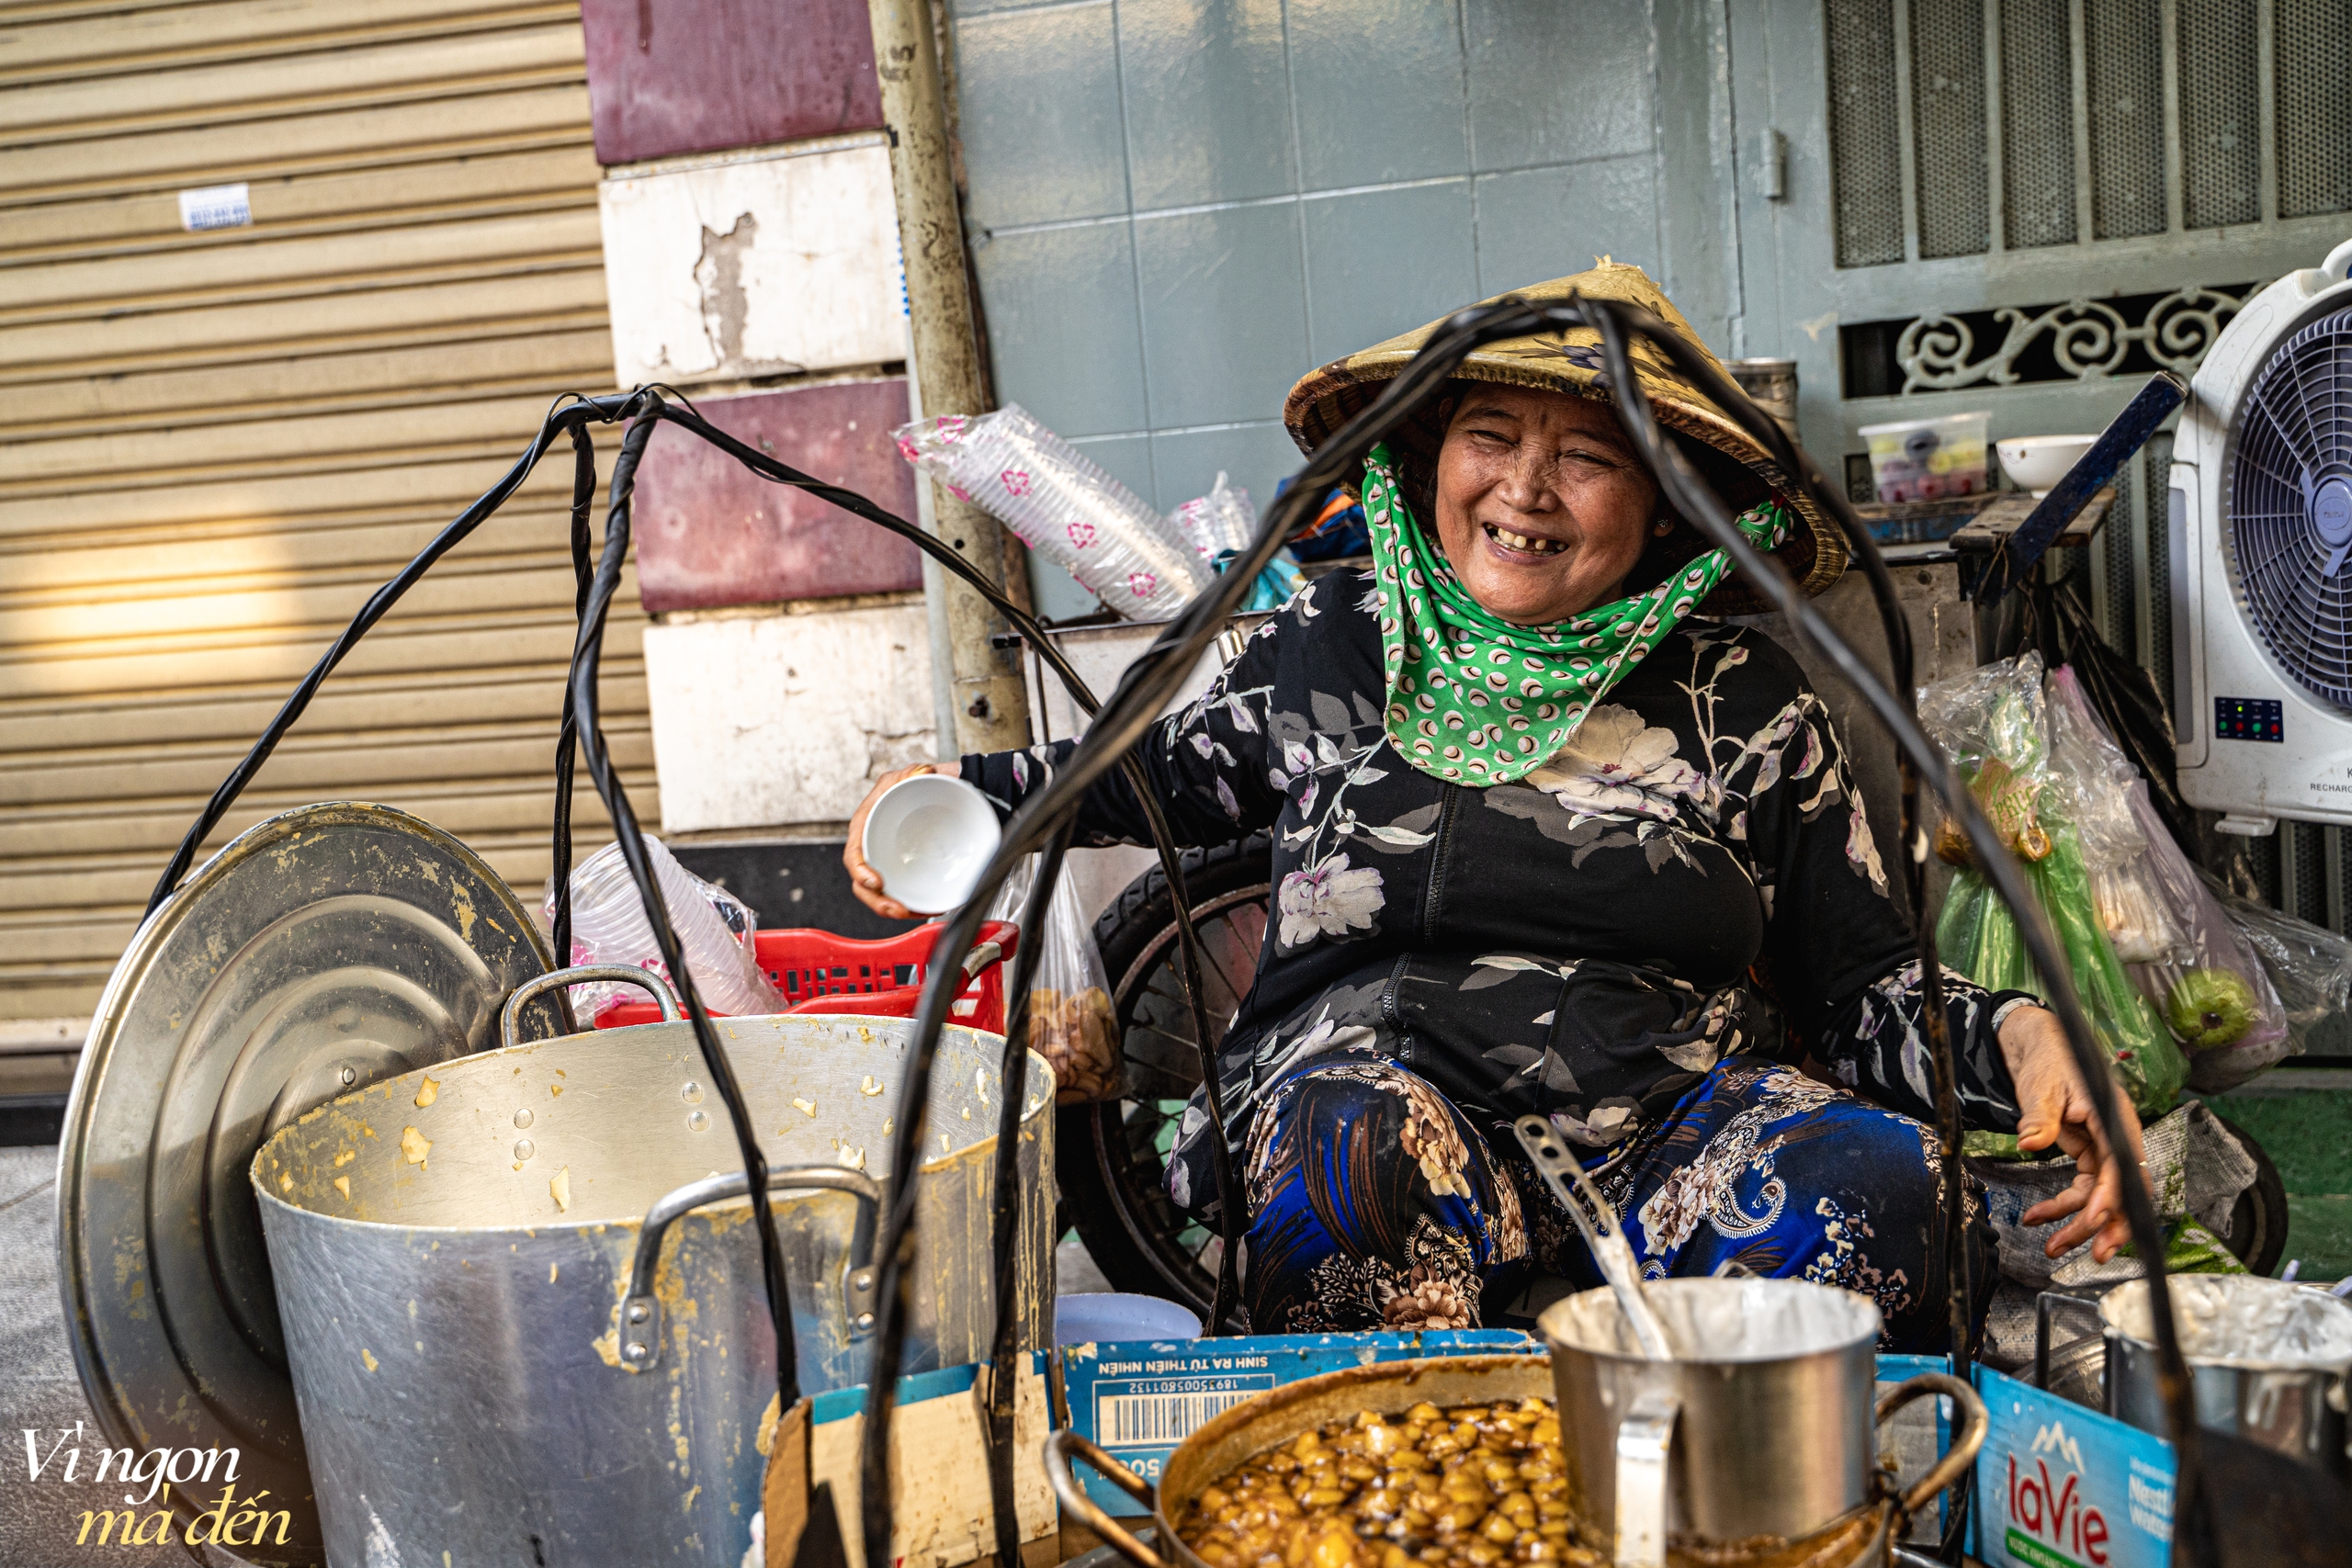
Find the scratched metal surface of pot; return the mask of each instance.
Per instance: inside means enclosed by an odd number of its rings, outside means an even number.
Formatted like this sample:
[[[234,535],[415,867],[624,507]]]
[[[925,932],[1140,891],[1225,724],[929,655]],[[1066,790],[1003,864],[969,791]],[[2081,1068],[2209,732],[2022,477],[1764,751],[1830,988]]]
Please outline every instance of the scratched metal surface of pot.
[[[774,1356],[748,1201],[741,1197],[684,1209],[645,1263],[650,1296],[631,1293],[650,1210],[716,1174],[741,1175],[731,1131],[686,1022],[662,1022],[515,1045],[386,1082],[334,1102],[277,1134],[254,1163],[331,1562],[372,1563],[379,1539],[404,1559],[569,1563],[734,1562],[746,1549],[763,1468],[756,1428],[775,1393]],[[994,1335],[990,1224],[1001,1038],[949,1028],[936,1063],[917,1204],[916,1298],[906,1371],[984,1359]],[[715,1021],[752,1110],[772,1168],[824,1167],[839,1177],[887,1177],[888,1138],[911,1023],[904,1020],[782,1016]],[[805,1390],[864,1382],[873,1350],[845,1308],[862,1201],[852,1193],[792,1188],[787,1175],[774,1188]],[[1030,1346],[1042,1346],[1051,1295],[1051,1068],[1033,1054],[1020,1153],[1024,1195],[1019,1281]]]
[[[1553,1356],[1563,1428],[1575,1437],[1566,1463],[1572,1491],[1587,1518],[1604,1521],[1617,1517],[1622,1433],[1645,1393],[1656,1388],[1676,1400],[1667,1466],[1667,1523],[1671,1531],[1721,1543],[1762,1537],[1804,1538],[1868,1499],[1875,1460],[1872,1412],[1880,1314],[1868,1298],[1802,1280],[1751,1279],[1646,1280],[1642,1289],[1681,1345],[1711,1347],[1668,1364],[1646,1361],[1625,1340],[1598,1348],[1595,1329],[1612,1330],[1623,1319],[1607,1288],[1577,1293],[1545,1309],[1537,1325]],[[1786,1349],[1774,1353],[1725,1353],[1726,1328],[1775,1312],[1794,1322]]]
[[[536,927],[503,880],[459,841],[415,817],[378,804],[330,802],[299,807],[250,828],[195,871],[131,939],[97,1006],[64,1120],[59,1174],[60,1278],[77,1369],[107,1440],[116,1447],[238,1450],[240,1498],[266,1489],[266,1509],[288,1508],[287,1541],[240,1548],[258,1563],[316,1563],[321,1547],[279,1314],[248,1172],[255,1148],[268,1136],[334,1094],[492,1046],[508,992],[548,967]],[[218,1500],[219,1484],[173,1486],[170,1498],[185,1521]],[[562,1032],[554,998],[526,1009],[521,1032],[531,1039]]]
[[[2347,1456],[2347,1393],[2352,1391],[2352,1306],[2322,1290],[2257,1276],[2176,1276],[2168,1280],[2200,1427],[2230,1433],[2336,1476],[2352,1476],[2352,1456]],[[2106,1353],[2105,1382],[2108,1412],[2142,1429],[2162,1435],[2167,1428],[2144,1280],[2131,1280],[2107,1292],[2098,1305]],[[2259,1342],[2233,1322],[2233,1314],[2263,1314],[2277,1322],[2289,1310],[2301,1318],[2303,1343]]]

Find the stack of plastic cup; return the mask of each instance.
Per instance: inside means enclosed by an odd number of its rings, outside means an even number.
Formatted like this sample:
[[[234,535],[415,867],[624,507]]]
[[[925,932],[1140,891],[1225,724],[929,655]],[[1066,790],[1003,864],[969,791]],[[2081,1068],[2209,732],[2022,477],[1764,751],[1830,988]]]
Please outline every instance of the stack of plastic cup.
[[[786,1004],[749,949],[750,929],[738,937],[711,898],[715,889],[684,869],[658,840],[648,834],[643,840],[697,992],[709,1010],[739,1016],[780,1012]],[[638,889],[616,841],[589,857],[571,874],[573,963],[625,964],[668,975]],[[595,1010],[612,987],[573,987],[575,1009]]]
[[[1254,539],[1259,521],[1247,489],[1229,488],[1227,474],[1221,470],[1210,493],[1181,504],[1171,515],[1172,522],[1204,560],[1213,565],[1225,552],[1245,550]]]
[[[1132,621],[1172,619],[1191,597],[1208,585],[1214,573],[1170,523],[1015,404],[978,418],[948,416],[910,423],[895,432],[902,456],[940,479],[956,498],[978,505],[1004,523],[1025,545],[1061,567],[1108,606]]]

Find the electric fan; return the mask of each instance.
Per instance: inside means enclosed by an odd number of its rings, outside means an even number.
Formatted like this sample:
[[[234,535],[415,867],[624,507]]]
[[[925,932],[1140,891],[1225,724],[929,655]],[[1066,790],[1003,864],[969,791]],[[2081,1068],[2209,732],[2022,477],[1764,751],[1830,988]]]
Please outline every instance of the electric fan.
[[[2222,813],[2222,831],[2267,835],[2281,818],[2352,824],[2352,242],[2346,242],[2319,268],[2297,270],[2258,293],[2226,326],[2198,371],[2178,428],[2168,487],[2168,535],[2180,788],[2189,804]]]

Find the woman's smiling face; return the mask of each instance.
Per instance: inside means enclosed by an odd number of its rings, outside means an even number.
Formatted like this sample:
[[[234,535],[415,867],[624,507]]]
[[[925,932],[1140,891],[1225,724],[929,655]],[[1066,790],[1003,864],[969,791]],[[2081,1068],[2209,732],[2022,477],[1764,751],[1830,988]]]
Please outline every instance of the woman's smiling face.
[[[1462,584],[1483,607],[1509,623],[1529,626],[1555,623],[1620,596],[1624,578],[1643,552],[1657,512],[1657,487],[1625,439],[1608,404],[1561,393],[1475,383],[1450,421],[1437,460],[1435,507],[1439,541]]]

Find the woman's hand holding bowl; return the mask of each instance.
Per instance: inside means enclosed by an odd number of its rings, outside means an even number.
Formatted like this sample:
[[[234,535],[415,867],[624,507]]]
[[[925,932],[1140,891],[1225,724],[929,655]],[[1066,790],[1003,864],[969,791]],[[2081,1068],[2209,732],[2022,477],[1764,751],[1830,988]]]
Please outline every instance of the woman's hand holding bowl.
[[[876,780],[849,822],[842,858],[856,898],[870,909],[888,919],[918,920],[926,918],[904,906],[887,893],[882,874],[865,860],[863,850],[865,822],[881,795],[902,780],[914,776],[948,771],[934,763],[918,763],[885,773]]]

